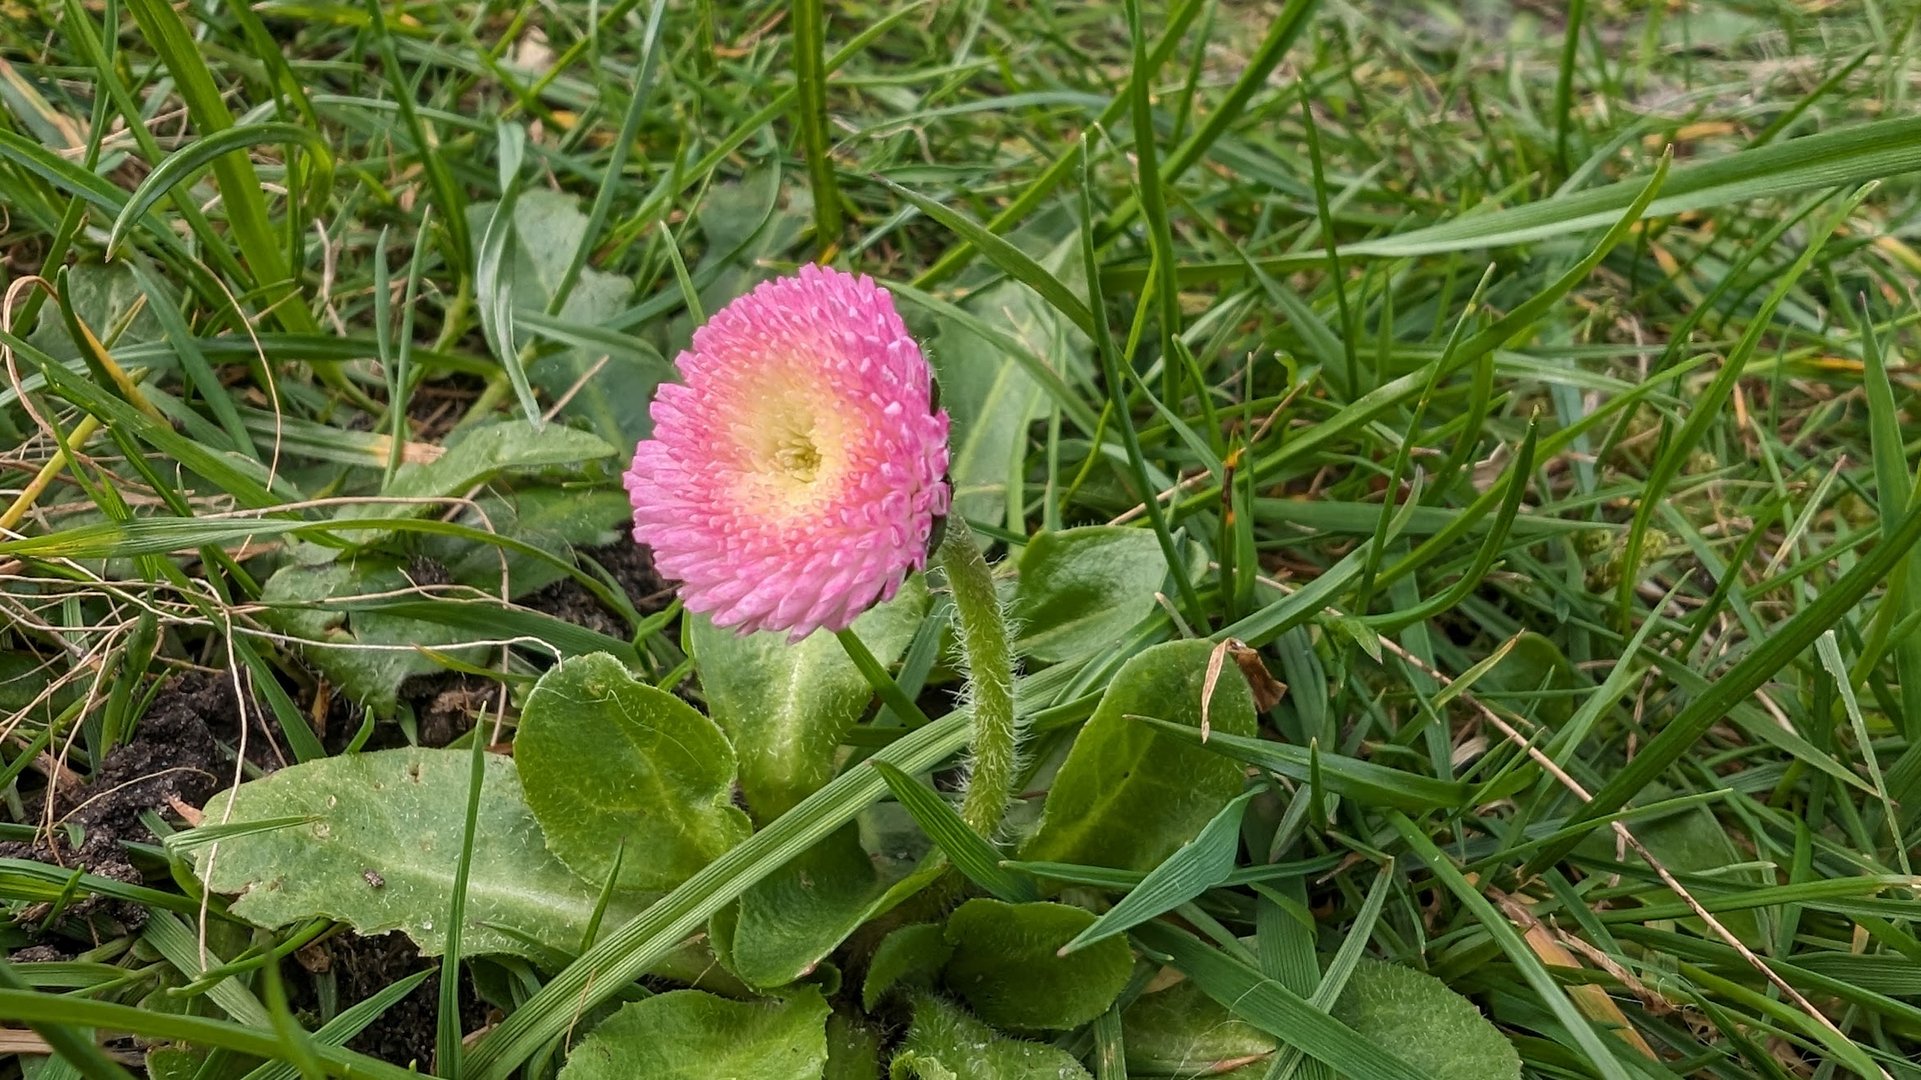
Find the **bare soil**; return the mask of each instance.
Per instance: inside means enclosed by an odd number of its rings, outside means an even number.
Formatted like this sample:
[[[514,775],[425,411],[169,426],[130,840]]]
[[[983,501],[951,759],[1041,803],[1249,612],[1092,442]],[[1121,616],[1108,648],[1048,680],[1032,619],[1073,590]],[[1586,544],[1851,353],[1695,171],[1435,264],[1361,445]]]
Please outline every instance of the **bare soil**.
[[[414,972],[437,967],[437,960],[422,957],[410,940],[398,932],[367,938],[348,931],[314,944],[283,963],[291,1006],[299,1011],[318,1012],[317,980],[331,978],[335,983],[337,1006],[343,1010]],[[439,977],[436,973],[395,1004],[347,1043],[348,1048],[405,1068],[417,1062],[423,1071],[434,1063],[438,1014]],[[479,999],[469,978],[462,976],[460,1009],[463,1033],[472,1033],[488,1022],[489,1006]]]
[[[643,616],[665,609],[671,601],[671,588],[656,572],[650,550],[643,545],[624,539],[609,545],[579,550],[578,554],[591,559],[605,569],[622,588],[637,612]],[[630,638],[633,631],[619,614],[609,610],[579,583],[569,578],[540,589],[521,601],[523,605],[575,624],[618,638]]]
[[[110,751],[96,773],[79,783],[53,783],[39,793],[33,820],[50,821],[55,827],[34,840],[0,843],[0,858],[32,860],[131,884],[143,883],[143,876],[128,858],[122,842],[151,843],[158,840],[139,817],[146,811],[172,816],[176,806],[200,807],[222,784],[221,754],[209,720],[233,729],[239,723],[230,681],[194,672],[174,678],[159,691],[130,741]],[[61,913],[69,920],[82,920],[97,934],[108,930],[137,931],[148,917],[141,905],[89,894],[66,906]],[[24,960],[45,959],[62,948],[50,940],[33,946]],[[84,837],[75,845],[68,826],[79,826]]]

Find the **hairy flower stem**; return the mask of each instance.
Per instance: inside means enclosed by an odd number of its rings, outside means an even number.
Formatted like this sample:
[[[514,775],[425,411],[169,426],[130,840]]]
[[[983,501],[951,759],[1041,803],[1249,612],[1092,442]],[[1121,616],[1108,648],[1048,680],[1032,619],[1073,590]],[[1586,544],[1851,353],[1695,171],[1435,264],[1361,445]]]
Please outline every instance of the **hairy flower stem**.
[[[960,812],[967,825],[990,839],[998,832],[1016,778],[1020,735],[1014,707],[1013,662],[1008,633],[990,571],[981,550],[968,527],[957,518],[950,518],[939,555],[954,599],[959,640],[968,667],[973,710],[972,765]]]

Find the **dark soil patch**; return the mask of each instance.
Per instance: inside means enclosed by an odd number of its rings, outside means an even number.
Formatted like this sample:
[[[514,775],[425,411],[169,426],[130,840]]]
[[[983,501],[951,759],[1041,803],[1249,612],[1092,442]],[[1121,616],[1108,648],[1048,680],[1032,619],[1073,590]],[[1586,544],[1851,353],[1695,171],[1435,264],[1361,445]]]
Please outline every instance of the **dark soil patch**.
[[[396,697],[414,712],[419,747],[444,748],[474,728],[475,724],[498,708],[501,684],[484,677],[456,671],[439,671],[407,678],[400,686]],[[322,741],[329,754],[341,754],[357,735],[366,714],[339,694],[328,702],[326,729]],[[415,745],[397,722],[380,722],[361,747],[362,752],[401,748]]]
[[[54,819],[83,826],[89,833],[106,832],[126,840],[149,841],[155,839],[138,817],[145,810],[166,811],[175,801],[197,808],[223,783],[215,726],[236,730],[239,723],[231,681],[223,677],[195,673],[176,677],[159,691],[129,742],[109,752],[97,773],[82,786],[57,793]]]
[[[220,751],[207,719],[225,715],[237,725],[231,683],[198,673],[177,677],[159,691],[131,741],[111,751],[95,774],[81,783],[56,784],[40,795],[33,819],[49,816],[57,828],[34,841],[0,843],[0,857],[37,861],[136,885],[144,880],[122,848],[123,841],[152,843],[157,839],[140,819],[142,812],[172,813],[177,806],[200,807],[221,785]],[[101,917],[126,930],[136,930],[146,922],[146,910],[138,904],[87,895],[62,909],[66,917],[92,921]],[[80,826],[85,837],[76,847],[66,826]],[[25,923],[45,915],[30,911]]]
[[[400,694],[413,708],[417,722],[420,745],[430,747],[445,747],[473,728],[479,719],[498,707],[501,684],[491,679],[456,671],[445,671],[406,680]]]
[[[597,563],[613,577],[639,614],[643,616],[665,609],[671,601],[671,587],[656,573],[650,549],[626,539],[605,546],[579,549],[578,554]],[[578,582],[568,578],[538,590],[520,601],[522,605],[612,637],[627,639],[633,631],[618,613],[609,610]]]
[[[171,727],[196,718],[215,739],[232,747],[241,747],[243,712],[239,709],[232,673],[189,672],[175,677],[160,689],[140,723],[135,744],[150,738],[160,740]],[[259,697],[251,694],[243,717],[247,724],[244,752],[248,763],[266,774],[293,763],[294,757],[270,710]],[[232,778],[230,774],[219,778],[222,786]]]
[[[348,931],[305,949],[283,965],[293,1008],[318,1013],[317,980],[333,979],[338,1007],[344,1010],[409,974],[437,967],[437,961],[422,957],[411,941],[399,932],[366,938]],[[377,1018],[347,1044],[349,1049],[404,1067],[417,1063],[424,1070],[434,1063],[438,1012],[439,977],[436,973]],[[463,1033],[470,1033],[489,1023],[489,1006],[477,996],[470,978],[461,976],[460,1011]]]
[[[309,700],[306,709],[310,718],[318,714],[317,733],[328,755],[339,755],[352,743],[367,715],[361,706],[347,695],[327,690],[327,698],[324,709]],[[308,698],[323,691],[317,680],[313,688],[304,694]],[[372,748],[372,741],[381,737],[378,728],[366,748]]]

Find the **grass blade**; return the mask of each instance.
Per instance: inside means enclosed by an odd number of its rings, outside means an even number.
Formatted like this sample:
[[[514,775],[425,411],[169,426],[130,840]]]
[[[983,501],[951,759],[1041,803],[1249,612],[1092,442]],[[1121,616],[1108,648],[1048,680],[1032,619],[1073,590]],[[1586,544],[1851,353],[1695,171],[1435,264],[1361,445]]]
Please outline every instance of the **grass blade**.
[[[1666,726],[1572,816],[1570,825],[1590,822],[1619,809],[1676,762],[1712,724],[1783,669],[1841,619],[1904,560],[1921,538],[1921,506],[1912,506],[1894,531],[1883,535],[1878,544],[1837,580],[1690,701]],[[1565,856],[1579,840],[1572,838],[1543,849],[1522,870],[1527,877]],[[1894,785],[1894,770],[1890,771],[1890,795],[1899,803],[1904,792]]]
[[[826,114],[826,73],[823,66],[825,43],[825,19],[821,0],[793,0],[789,13],[794,26],[793,42],[797,93],[796,112],[815,210],[816,244],[824,259],[837,247],[842,230],[842,200],[831,156]]]
[[[522,182],[522,165],[526,144],[526,132],[519,125],[503,122],[498,128],[501,196],[488,218],[476,256],[476,298],[487,343],[507,375],[527,420],[538,428],[544,423],[539,405],[526,372],[524,354],[517,341],[515,321],[515,267],[517,263],[515,211]]]
[[[436,973],[435,968],[414,973],[389,984],[360,1002],[344,1010],[309,1036],[314,1043],[331,1046],[343,1046]],[[295,1066],[282,1062],[269,1062],[244,1075],[243,1080],[296,1080],[300,1072]]]
[[[911,204],[927,216],[973,246],[993,264],[1011,277],[1032,289],[1084,333],[1092,337],[1096,334],[1095,319],[1088,307],[1055,276],[1009,241],[989,231],[977,222],[938,202],[902,186],[883,176],[876,175],[871,178]]]
[[[881,774],[897,802],[906,809],[927,836],[935,842],[957,869],[995,898],[1012,903],[1033,901],[1039,893],[1031,881],[1004,868],[998,851],[983,837],[967,825],[956,809],[934,791],[886,761],[873,760],[869,764]]]
[[[130,1006],[75,997],[15,989],[0,989],[0,1019],[17,1020],[28,1024],[75,1025],[122,1031],[160,1040],[173,1040],[233,1050],[254,1057],[276,1059],[282,1047],[279,1036],[270,1030],[194,1016],[146,1010]],[[334,1046],[315,1044],[312,1051],[330,1075],[351,1080],[418,1080],[419,1073]],[[124,1072],[109,1075],[126,1076]]]
[[[1298,994],[1237,959],[1209,947],[1187,933],[1159,922],[1135,928],[1132,935],[1143,947],[1166,956],[1212,998],[1249,1023],[1333,1067],[1338,1074],[1380,1080],[1433,1080],[1430,1076],[1393,1056],[1389,1051],[1365,1039]]]
[[[1740,151],[1673,169],[1657,198],[1633,210],[1636,221],[1890,177],[1921,168],[1921,118],[1908,117],[1858,125]],[[1342,247],[1347,257],[1400,258],[1499,247],[1561,237],[1606,225],[1634,205],[1646,181],[1631,179],[1513,207],[1468,214],[1455,220]],[[1184,285],[1237,277],[1248,267],[1238,259],[1183,264],[1180,277]],[[1324,255],[1303,253],[1257,259],[1255,264],[1267,273],[1284,273],[1323,265]],[[1146,268],[1135,264],[1110,266],[1103,273],[1108,285],[1138,285]]]
[[[1149,717],[1134,717],[1171,738],[1179,738],[1209,750],[1302,783],[1309,782],[1318,759],[1319,777],[1329,791],[1371,805],[1421,811],[1456,808],[1467,804],[1474,786],[1459,781],[1441,780],[1345,756],[1269,740],[1212,732],[1203,741],[1195,728]]]
[[[211,161],[235,242],[253,276],[247,290],[260,292],[275,320],[289,333],[315,332],[319,327],[297,292],[271,225],[262,186],[250,159],[240,149],[232,149]],[[136,19],[147,42],[155,49],[174,79],[180,96],[203,139],[213,137],[234,126],[234,121],[195,40],[178,13],[162,0],[128,0],[127,7]]]
[[[1061,949],[1063,955],[1126,931],[1174,909],[1224,881],[1233,870],[1239,847],[1241,823],[1248,803],[1262,791],[1257,787],[1232,800],[1193,838],[1147,874],[1142,881]]]
[[[464,1045],[459,1002],[461,950],[468,887],[473,859],[475,836],[485,769],[487,741],[478,723],[468,734],[471,744],[467,800],[461,845],[451,890],[445,948],[441,961],[437,1014],[435,1071],[441,1076],[461,1077]]]
[[[325,139],[316,131],[289,123],[257,123],[233,126],[197,140],[167,156],[137,187],[112,223],[106,245],[110,253],[118,248],[129,228],[199,170],[229,154],[242,154],[253,146],[279,144],[298,145],[310,158],[313,164],[308,193],[316,198],[331,190],[334,167],[332,153]]]

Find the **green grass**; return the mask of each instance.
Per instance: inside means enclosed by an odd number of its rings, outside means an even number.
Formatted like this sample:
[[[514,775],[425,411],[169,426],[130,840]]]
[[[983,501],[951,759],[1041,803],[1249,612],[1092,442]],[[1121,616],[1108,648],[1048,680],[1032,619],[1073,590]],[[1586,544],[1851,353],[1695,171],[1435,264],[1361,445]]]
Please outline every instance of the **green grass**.
[[[600,651],[705,705],[686,619],[620,578],[620,466],[691,327],[759,279],[820,257],[888,284],[932,355],[954,414],[957,504],[1010,578],[1038,533],[1118,520],[1176,571],[1131,628],[1057,664],[1030,657],[1016,700],[1030,727],[1025,790],[1040,793],[1127,657],[1182,636],[1244,640],[1288,690],[1263,735],[1209,740],[1263,791],[1162,871],[1003,862],[935,796],[968,738],[961,675],[943,643],[944,598],[893,651],[854,649],[883,706],[844,734],[852,766],[648,907],[596,880],[598,942],[526,957],[461,956],[464,895],[435,897],[450,949],[495,1015],[478,1036],[451,979],[439,991],[420,1068],[470,1080],[551,1076],[611,1002],[641,998],[684,938],[894,791],[961,868],[902,910],[932,919],[965,889],[1110,907],[1136,885],[1127,939],[1281,1041],[1235,1076],[1422,1075],[1335,1006],[1366,955],[1426,971],[1481,1009],[1535,1077],[1921,1076],[1921,945],[1907,836],[1921,805],[1921,486],[1916,473],[1917,13],[1908,5],[1342,2],[1093,4],[433,4],[0,0],[0,259],[9,383],[0,393],[0,772],[9,842],[56,836],[62,858],[0,857],[1,946],[56,948],[0,967],[0,1022],[40,1032],[59,1056],[15,1055],[3,1075],[206,1077],[399,1074],[344,1043],[381,1012],[279,954],[345,937],[331,920],[254,928],[200,889],[191,821],[158,797],[83,859],[78,810],[45,793],[115,772],[181,673],[247,691],[247,723],[220,725],[193,801],[279,765],[434,738],[420,677],[457,671],[483,737],[508,742],[529,686],[558,659]],[[808,978],[891,1053],[907,1012],[854,1008],[874,942],[855,935]],[[1047,1037],[1104,1078],[1145,1073],[1121,1003],[1084,1028]],[[483,743],[473,753],[457,880],[477,866]]]

